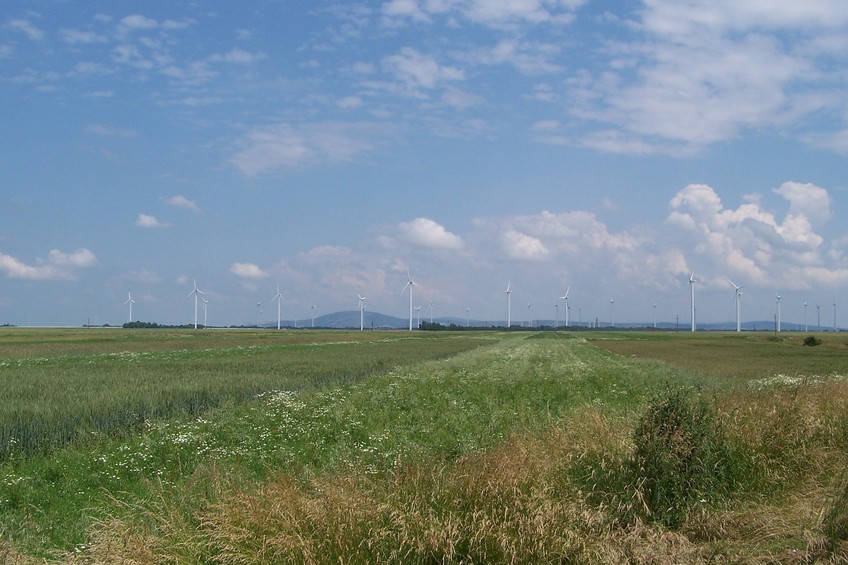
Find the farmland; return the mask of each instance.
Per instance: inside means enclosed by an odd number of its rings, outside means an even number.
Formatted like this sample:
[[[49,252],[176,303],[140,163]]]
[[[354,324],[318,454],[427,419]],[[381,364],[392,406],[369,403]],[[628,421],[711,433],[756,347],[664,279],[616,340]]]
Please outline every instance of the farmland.
[[[0,331],[0,375],[2,379],[0,491],[1,554],[9,561],[52,560],[67,562],[482,562],[799,562],[844,559],[848,530],[848,430],[846,364],[848,339],[824,335],[820,347],[804,347],[798,335],[775,339],[767,335],[575,334],[564,332],[248,332],[22,330]],[[656,454],[651,418],[680,412],[695,423],[681,448],[689,455],[683,465]]]

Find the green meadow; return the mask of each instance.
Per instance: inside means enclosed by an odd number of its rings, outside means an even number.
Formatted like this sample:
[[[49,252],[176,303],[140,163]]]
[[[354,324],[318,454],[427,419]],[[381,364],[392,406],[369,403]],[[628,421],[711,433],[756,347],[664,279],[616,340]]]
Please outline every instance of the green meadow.
[[[79,330],[36,330],[0,329],[0,556],[14,563],[681,563],[846,562],[848,555],[848,336],[820,333],[821,345],[804,345],[804,335],[548,332],[446,332]]]

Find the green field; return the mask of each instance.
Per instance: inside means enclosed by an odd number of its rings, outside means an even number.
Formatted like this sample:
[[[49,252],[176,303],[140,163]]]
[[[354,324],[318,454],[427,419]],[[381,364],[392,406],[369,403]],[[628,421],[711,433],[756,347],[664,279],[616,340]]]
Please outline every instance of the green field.
[[[848,537],[848,336],[820,334],[822,345],[805,347],[801,335],[544,332],[433,332],[78,330],[4,329],[0,331],[0,555],[9,562],[148,563],[326,563],[334,562],[488,563],[845,562]]]

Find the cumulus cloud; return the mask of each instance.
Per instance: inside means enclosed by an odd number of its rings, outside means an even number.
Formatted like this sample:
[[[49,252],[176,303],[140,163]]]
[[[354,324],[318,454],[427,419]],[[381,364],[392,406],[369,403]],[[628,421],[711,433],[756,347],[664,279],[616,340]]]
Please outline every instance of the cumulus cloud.
[[[769,279],[783,280],[784,284],[800,284],[789,280],[788,274],[798,269],[823,267],[823,237],[815,232],[811,218],[819,222],[828,217],[830,198],[826,190],[811,184],[787,182],[772,191],[788,201],[788,211],[782,219],[762,207],[756,199],[740,204],[737,208],[727,208],[713,188],[707,185],[695,184],[686,186],[672,198],[667,223],[691,235],[694,242],[694,251],[707,264],[716,270],[728,270],[730,274],[742,276],[755,283],[762,283]]]
[[[418,218],[410,222],[404,222],[399,225],[399,231],[407,241],[419,247],[431,249],[452,250],[461,250],[464,244],[462,238],[446,230],[443,226],[432,220],[427,218]]]
[[[195,202],[181,195],[176,195],[165,200],[167,204],[195,212],[202,212]]]
[[[229,271],[239,277],[250,279],[255,279],[267,277],[269,275],[254,263],[243,263],[237,262],[232,264]]]
[[[549,254],[549,252],[540,239],[531,236],[512,229],[510,229],[503,234],[501,240],[502,248],[508,257],[512,259],[524,261],[540,261],[546,258]]]
[[[0,271],[5,272],[6,277],[12,279],[35,280],[66,280],[75,278],[75,270],[94,266],[98,262],[95,256],[89,249],[82,248],[73,252],[68,253],[55,249],[49,251],[47,259],[38,259],[34,265],[28,264],[10,255],[0,253]]]
[[[135,225],[139,227],[149,229],[169,227],[169,224],[161,222],[154,216],[140,213],[137,218]]]

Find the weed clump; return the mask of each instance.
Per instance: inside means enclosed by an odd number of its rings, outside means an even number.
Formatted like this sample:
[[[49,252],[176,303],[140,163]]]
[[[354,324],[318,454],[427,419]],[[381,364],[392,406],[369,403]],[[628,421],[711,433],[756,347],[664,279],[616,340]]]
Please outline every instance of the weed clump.
[[[714,409],[699,397],[694,397],[681,391],[674,391],[651,402],[635,429],[633,462],[637,488],[647,519],[673,528],[683,524],[694,505],[704,503],[706,499],[727,490],[729,479],[730,450],[723,431],[716,418]]]
[[[821,345],[823,341],[819,338],[811,335],[804,338],[803,343],[804,346],[814,346]]]

